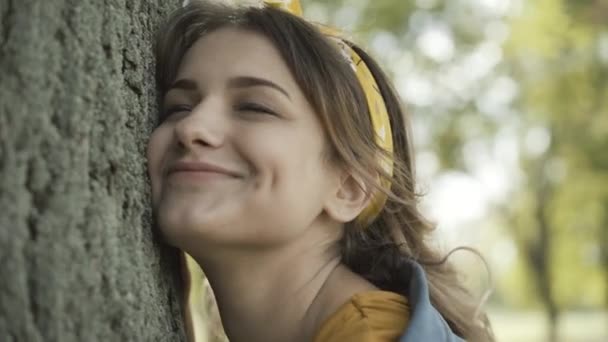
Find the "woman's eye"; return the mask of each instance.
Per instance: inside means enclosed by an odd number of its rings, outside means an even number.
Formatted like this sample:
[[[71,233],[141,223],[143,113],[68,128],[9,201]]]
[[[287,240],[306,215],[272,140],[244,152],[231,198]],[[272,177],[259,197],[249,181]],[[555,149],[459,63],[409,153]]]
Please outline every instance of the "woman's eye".
[[[174,114],[181,112],[187,112],[191,110],[190,106],[184,105],[176,105],[174,106],[170,106],[163,111],[162,115],[162,119],[164,119]]]
[[[272,115],[276,116],[277,114],[272,110],[262,105],[254,103],[243,103],[236,106],[236,110],[240,111],[253,112]]]

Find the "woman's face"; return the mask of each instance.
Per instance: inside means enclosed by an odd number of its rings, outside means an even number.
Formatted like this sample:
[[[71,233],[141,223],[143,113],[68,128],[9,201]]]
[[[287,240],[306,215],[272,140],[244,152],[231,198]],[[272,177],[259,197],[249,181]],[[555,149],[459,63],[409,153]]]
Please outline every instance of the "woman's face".
[[[220,245],[263,246],[282,244],[300,235],[306,230],[319,225],[326,201],[335,192],[339,177],[325,157],[326,142],[321,124],[277,50],[267,38],[255,32],[232,28],[222,28],[198,40],[183,57],[176,79],[163,101],[163,119],[150,138],[147,155],[152,187],[153,202],[161,230],[170,243],[185,250],[200,243]]]

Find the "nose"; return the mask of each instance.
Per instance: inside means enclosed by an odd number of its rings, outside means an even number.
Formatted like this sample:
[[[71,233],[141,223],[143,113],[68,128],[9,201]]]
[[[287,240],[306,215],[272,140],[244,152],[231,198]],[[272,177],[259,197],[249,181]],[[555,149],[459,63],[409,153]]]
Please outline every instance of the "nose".
[[[223,145],[226,137],[227,123],[222,113],[221,105],[211,103],[211,100],[205,103],[202,102],[191,110],[193,111],[185,116],[175,124],[174,128],[175,134],[178,144],[186,149],[194,149],[202,147],[206,147],[217,148]]]

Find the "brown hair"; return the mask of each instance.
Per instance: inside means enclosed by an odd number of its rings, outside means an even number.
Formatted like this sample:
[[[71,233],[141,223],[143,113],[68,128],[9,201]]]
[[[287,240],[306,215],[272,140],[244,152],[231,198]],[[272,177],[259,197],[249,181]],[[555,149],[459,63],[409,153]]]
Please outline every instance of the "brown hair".
[[[175,12],[159,33],[156,47],[157,67],[157,85],[162,96],[174,80],[182,57],[189,48],[202,36],[221,27],[231,26],[255,31],[265,35],[278,49],[300,87],[322,122],[329,140],[332,160],[348,168],[361,177],[374,189],[387,193],[389,198],[385,207],[376,220],[366,227],[358,227],[355,222],[347,224],[341,243],[342,260],[350,268],[380,288],[406,294],[409,286],[409,269],[406,262],[413,260],[419,262],[425,270],[428,278],[431,301],[457,335],[471,341],[493,341],[493,336],[485,313],[474,317],[477,307],[476,301],[461,284],[454,267],[426,242],[434,226],[424,218],[418,208],[419,197],[415,189],[412,143],[408,120],[398,98],[387,77],[371,57],[351,42],[347,42],[365,62],[374,76],[387,107],[391,123],[394,146],[394,174],[391,178],[392,189],[382,189],[377,175],[389,177],[378,163],[378,153],[386,153],[376,145],[365,96],[356,76],[333,42],[328,39],[312,24],[287,12],[269,7],[233,7],[196,1]]]

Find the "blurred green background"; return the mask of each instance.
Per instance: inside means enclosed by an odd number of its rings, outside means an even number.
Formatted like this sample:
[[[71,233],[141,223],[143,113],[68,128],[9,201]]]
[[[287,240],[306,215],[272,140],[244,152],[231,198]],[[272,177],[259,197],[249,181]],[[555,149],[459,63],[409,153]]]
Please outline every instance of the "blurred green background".
[[[453,256],[481,297],[486,289],[493,286],[494,291],[487,305],[498,341],[608,341],[608,0],[359,0],[307,1],[302,2],[307,19],[336,26],[352,34],[352,38],[375,56],[392,76],[396,87],[412,116],[420,191],[426,193],[423,205],[428,216],[437,223],[437,244],[444,249],[467,245],[477,248],[489,262],[490,275],[476,256],[461,251]]]

